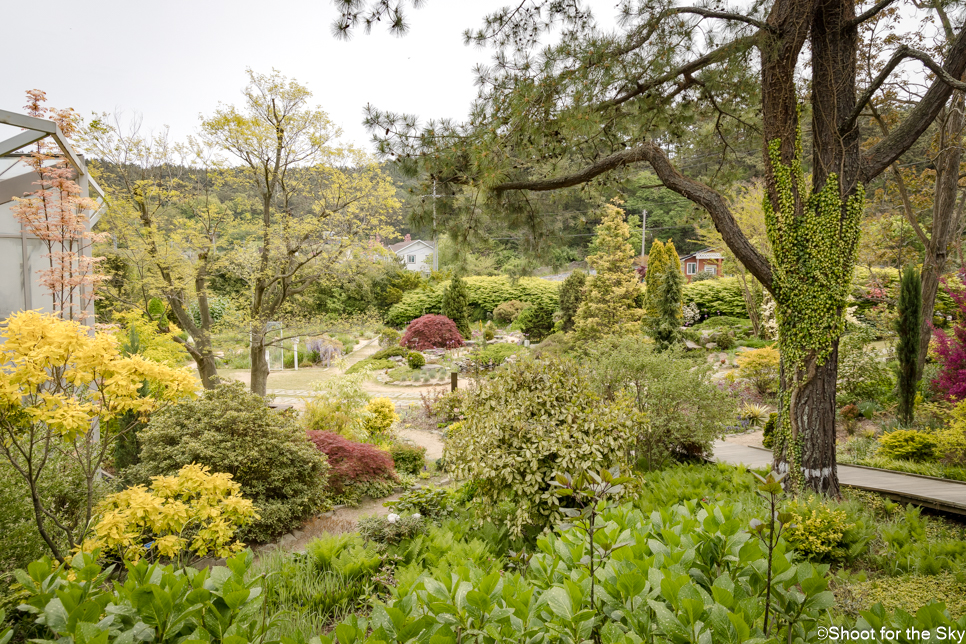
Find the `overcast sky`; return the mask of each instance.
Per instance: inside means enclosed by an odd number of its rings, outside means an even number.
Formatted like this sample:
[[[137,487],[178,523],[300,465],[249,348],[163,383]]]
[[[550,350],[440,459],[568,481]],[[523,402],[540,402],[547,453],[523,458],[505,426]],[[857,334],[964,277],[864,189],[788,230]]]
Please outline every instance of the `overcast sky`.
[[[462,45],[462,30],[480,25],[483,15],[505,4],[506,0],[429,0],[424,8],[408,12],[412,29],[404,38],[393,37],[382,27],[367,36],[360,30],[349,42],[334,40],[329,29],[337,13],[330,0],[164,0],[158,3],[135,0],[49,0],[39,11],[31,1],[4,2],[4,25],[21,30],[0,59],[0,109],[22,111],[26,89],[46,90],[50,107],[73,107],[87,120],[93,112],[140,112],[148,129],[169,125],[175,138],[181,139],[196,129],[200,114],[210,114],[220,102],[239,103],[247,66],[267,74],[273,67],[310,88],[317,103],[344,129],[344,140],[371,149],[362,121],[365,104],[422,117],[465,117],[474,94],[472,65],[490,60],[490,52]],[[614,2],[599,1],[609,20]]]

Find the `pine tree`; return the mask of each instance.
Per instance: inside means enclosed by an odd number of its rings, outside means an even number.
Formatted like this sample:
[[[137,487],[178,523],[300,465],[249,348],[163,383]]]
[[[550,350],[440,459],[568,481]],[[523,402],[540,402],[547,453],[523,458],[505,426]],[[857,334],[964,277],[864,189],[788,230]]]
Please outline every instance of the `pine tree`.
[[[468,306],[468,292],[465,282],[455,274],[449,285],[444,291],[442,305],[442,313],[453,321],[464,338],[469,338],[471,334]]]
[[[578,340],[591,341],[612,334],[635,333],[643,311],[636,306],[640,290],[638,277],[630,262],[633,250],[628,241],[630,232],[621,210],[610,204],[603,207],[601,224],[597,227],[596,247],[599,251],[586,259],[596,273],[588,279],[575,321],[575,334]]]
[[[583,271],[577,270],[565,279],[561,286],[559,308],[560,314],[561,330],[568,333],[574,329],[577,313],[583,298],[583,294],[588,276]]]
[[[898,361],[898,396],[899,402],[897,416],[901,424],[909,426],[913,420],[915,399],[917,387],[917,369],[921,320],[921,289],[919,272],[910,266],[903,271],[897,307],[897,318],[895,323],[898,339],[896,350]]]
[[[681,264],[672,241],[670,239],[663,249],[661,272],[654,274],[654,287],[653,302],[656,308],[656,315],[645,318],[645,323],[660,351],[670,347],[680,339],[680,328],[683,322],[683,306],[682,302],[684,278],[681,271]],[[651,277],[650,265],[647,277]]]

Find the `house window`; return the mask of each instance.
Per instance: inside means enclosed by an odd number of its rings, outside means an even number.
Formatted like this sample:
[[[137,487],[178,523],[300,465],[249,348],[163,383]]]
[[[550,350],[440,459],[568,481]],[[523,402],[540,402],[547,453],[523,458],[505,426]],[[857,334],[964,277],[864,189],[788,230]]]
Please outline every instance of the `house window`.
[[[717,266],[714,264],[706,264],[704,270],[704,271],[713,275],[717,274],[716,273]]]
[[[416,256],[414,255],[407,255],[407,263],[411,264],[415,264],[416,262]]]
[[[696,274],[696,269],[697,265],[696,262],[687,262],[686,267],[687,275],[692,275]]]

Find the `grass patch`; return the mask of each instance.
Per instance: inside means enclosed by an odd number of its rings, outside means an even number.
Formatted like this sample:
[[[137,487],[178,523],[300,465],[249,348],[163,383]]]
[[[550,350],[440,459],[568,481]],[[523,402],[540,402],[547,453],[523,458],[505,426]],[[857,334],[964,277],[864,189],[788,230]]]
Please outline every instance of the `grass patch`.
[[[371,357],[360,361],[349,368],[346,372],[347,375],[360,372],[367,368],[371,369],[374,371],[380,371],[386,369],[392,369],[396,367],[396,363],[387,359],[375,359]]]

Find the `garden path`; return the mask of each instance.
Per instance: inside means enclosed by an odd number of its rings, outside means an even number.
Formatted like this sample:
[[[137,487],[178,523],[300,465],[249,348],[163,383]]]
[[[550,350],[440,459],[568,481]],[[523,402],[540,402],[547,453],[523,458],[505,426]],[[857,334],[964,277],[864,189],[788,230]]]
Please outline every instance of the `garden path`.
[[[853,465],[839,464],[838,469],[839,480],[842,485],[877,492],[899,502],[910,503],[932,509],[966,516],[966,483]],[[741,464],[751,468],[770,468],[773,461],[771,450],[744,445],[732,440],[717,440],[714,445],[714,460],[735,465]]]

